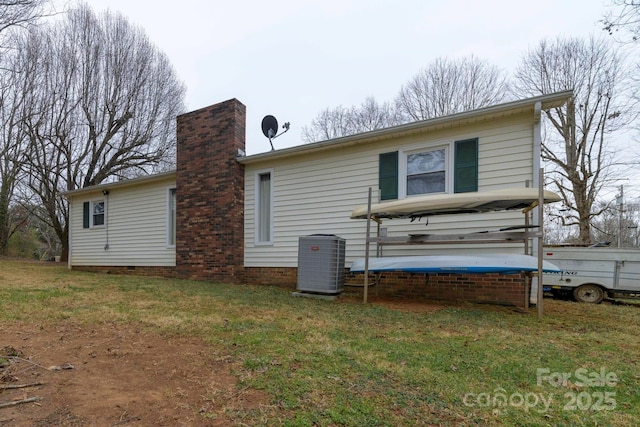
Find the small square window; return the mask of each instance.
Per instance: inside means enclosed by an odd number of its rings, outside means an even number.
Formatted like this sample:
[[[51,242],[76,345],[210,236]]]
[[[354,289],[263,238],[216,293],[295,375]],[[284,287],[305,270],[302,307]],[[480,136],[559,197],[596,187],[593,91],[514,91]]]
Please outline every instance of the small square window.
[[[446,191],[446,150],[443,148],[439,149],[407,154],[406,187],[406,195],[414,195],[436,193],[442,193]]]

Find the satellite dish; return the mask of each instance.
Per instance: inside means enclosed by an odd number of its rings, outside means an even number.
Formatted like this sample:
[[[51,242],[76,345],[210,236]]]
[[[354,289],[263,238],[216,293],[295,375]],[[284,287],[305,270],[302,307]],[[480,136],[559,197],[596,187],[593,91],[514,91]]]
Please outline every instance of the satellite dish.
[[[277,135],[278,127],[278,123],[276,118],[272,115],[268,115],[263,118],[262,123],[262,131],[264,135],[268,138],[271,145],[271,149],[274,150],[272,139],[273,139],[288,131],[290,127],[290,123],[288,122],[283,125],[283,129],[285,129],[281,134]]]
[[[278,128],[278,123],[275,117],[271,115],[268,115],[263,118],[262,123],[262,131],[265,136],[270,139],[274,138],[276,136]]]

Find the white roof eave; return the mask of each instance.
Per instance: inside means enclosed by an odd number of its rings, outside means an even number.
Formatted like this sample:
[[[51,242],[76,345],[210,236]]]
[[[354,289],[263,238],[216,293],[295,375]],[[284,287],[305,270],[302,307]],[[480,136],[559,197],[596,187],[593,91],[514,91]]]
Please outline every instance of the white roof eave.
[[[102,184],[64,192],[62,194],[65,198],[70,199],[77,195],[101,191],[105,191],[125,187],[158,181],[168,179],[176,176],[176,170],[172,171],[156,174],[130,179]]]
[[[421,133],[441,128],[464,124],[468,124],[490,119],[508,116],[534,110],[535,104],[541,102],[542,111],[563,106],[573,94],[572,90],[520,100],[451,115],[409,123],[319,142],[310,143],[248,156],[241,156],[236,159],[242,164],[250,164],[268,160],[280,159],[300,154],[306,154],[338,147],[346,147],[363,143],[401,137],[417,133]]]

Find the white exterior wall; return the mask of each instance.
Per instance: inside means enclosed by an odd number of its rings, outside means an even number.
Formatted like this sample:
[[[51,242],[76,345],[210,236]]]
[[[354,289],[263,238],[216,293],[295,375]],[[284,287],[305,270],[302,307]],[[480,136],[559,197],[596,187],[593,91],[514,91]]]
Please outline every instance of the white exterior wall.
[[[379,154],[397,150],[421,147],[471,138],[479,138],[479,191],[521,186],[533,179],[533,116],[529,114],[502,119],[497,119],[465,127],[457,127],[405,138],[359,145],[281,159],[266,160],[245,165],[245,267],[297,267],[298,237],[313,234],[334,234],[346,239],[346,263],[349,267],[352,259],[364,257],[366,220],[350,220],[352,208],[367,203],[368,187],[374,191],[373,203],[378,201],[378,168]],[[388,236],[405,236],[410,233],[461,233],[496,229],[509,226],[524,224],[524,215],[519,211],[480,214],[440,216],[430,217],[426,227],[426,219],[412,223],[408,220],[385,220],[381,226],[388,228]],[[272,169],[273,203],[273,245],[255,245],[255,171]],[[486,251],[487,245],[416,245],[412,246],[384,246],[384,255],[399,255]],[[500,251],[523,253],[523,244],[501,245]],[[372,236],[377,225],[372,222]],[[372,244],[372,255],[376,250]]]
[[[165,180],[124,187],[109,189],[109,195],[105,197],[100,191],[73,196],[70,202],[70,266],[175,266],[175,247],[167,246],[168,214],[168,190],[175,187],[175,177]],[[106,220],[106,227],[83,228],[83,202],[105,200]],[[108,249],[104,248],[108,240]]]

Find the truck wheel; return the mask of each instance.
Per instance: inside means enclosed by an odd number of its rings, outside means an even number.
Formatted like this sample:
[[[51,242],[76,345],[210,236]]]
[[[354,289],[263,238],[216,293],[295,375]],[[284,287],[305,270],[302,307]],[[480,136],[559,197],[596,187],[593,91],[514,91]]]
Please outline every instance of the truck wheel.
[[[574,297],[577,302],[597,304],[603,300],[604,294],[603,290],[599,286],[591,284],[585,284],[575,289],[573,292]]]

